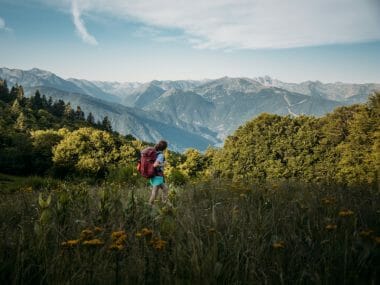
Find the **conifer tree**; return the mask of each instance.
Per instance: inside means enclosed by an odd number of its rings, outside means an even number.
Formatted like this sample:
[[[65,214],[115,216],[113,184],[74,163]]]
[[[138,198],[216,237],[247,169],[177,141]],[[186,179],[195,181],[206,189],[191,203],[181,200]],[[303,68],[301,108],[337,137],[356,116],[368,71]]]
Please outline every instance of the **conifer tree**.
[[[12,105],[10,111],[12,112],[10,113],[16,114],[20,114],[22,110],[21,104],[20,104],[18,99],[15,99]]]
[[[77,109],[75,113],[75,118],[78,120],[84,121],[84,112],[81,110],[80,106],[77,106]]]
[[[101,126],[103,130],[107,131],[112,132],[112,128],[111,123],[108,117],[109,116],[105,116],[102,121]]]
[[[75,117],[75,113],[73,109],[72,110],[70,102],[68,102],[65,107],[64,114],[65,118],[70,119],[68,120],[73,120]]]
[[[90,112],[87,117],[86,121],[90,124],[92,125],[95,124],[95,119],[93,115],[92,116],[92,112]]]

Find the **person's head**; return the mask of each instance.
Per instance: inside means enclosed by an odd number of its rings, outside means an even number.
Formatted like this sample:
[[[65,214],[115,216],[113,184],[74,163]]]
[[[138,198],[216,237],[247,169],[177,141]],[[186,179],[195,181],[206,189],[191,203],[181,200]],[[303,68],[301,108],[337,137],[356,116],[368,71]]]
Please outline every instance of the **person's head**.
[[[158,151],[164,151],[167,147],[167,142],[163,140],[159,141],[155,146],[155,149]]]

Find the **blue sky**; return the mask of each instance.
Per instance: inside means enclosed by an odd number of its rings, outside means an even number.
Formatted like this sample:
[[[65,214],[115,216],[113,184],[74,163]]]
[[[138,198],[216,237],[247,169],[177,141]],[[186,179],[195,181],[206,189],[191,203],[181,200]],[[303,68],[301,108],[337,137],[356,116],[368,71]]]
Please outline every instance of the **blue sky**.
[[[72,77],[91,80],[114,81],[137,81],[217,78],[222,76],[241,77],[254,77],[266,75],[288,82],[299,82],[309,80],[319,80],[323,82],[380,82],[380,0],[317,0],[313,1],[295,0],[284,1],[280,0],[146,0],[142,1],[108,0],[0,0],[0,67],[30,69],[35,67],[51,71],[64,78]]]

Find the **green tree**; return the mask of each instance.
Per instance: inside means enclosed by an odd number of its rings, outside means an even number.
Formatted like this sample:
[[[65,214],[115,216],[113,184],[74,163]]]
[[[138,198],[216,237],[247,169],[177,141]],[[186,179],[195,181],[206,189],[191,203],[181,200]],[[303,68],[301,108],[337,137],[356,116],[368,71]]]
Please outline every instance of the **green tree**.
[[[91,128],[81,128],[68,134],[67,134],[53,150],[53,161],[57,167],[70,171],[78,171],[82,173],[104,174],[109,166],[116,162],[118,155],[118,151],[116,147],[115,140],[111,134],[107,132],[98,130]]]
[[[75,112],[75,119],[82,121],[86,120],[84,119],[85,115],[84,117],[84,112],[82,111],[80,106],[77,106],[77,110]]]
[[[86,120],[88,124],[89,123],[90,125],[94,125],[95,123],[95,119],[92,113],[93,112],[89,112],[89,113]]]
[[[205,166],[205,160],[203,156],[198,150],[191,148],[185,151],[184,155],[186,158],[184,162],[179,166],[180,170],[187,175],[187,176],[192,178],[197,176],[197,174],[204,170]]]
[[[34,171],[37,173],[42,174],[48,170],[53,166],[52,156],[53,147],[57,145],[62,139],[63,135],[57,131],[53,130],[37,130],[30,133],[33,149],[33,161]]]
[[[112,126],[110,121],[108,117],[109,116],[105,116],[102,121],[101,126],[102,129],[109,132],[112,132]]]

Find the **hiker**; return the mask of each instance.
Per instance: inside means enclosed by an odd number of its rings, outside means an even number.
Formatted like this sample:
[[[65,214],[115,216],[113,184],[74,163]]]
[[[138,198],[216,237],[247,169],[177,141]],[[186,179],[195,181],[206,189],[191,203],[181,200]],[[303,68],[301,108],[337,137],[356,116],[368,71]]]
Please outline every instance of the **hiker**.
[[[163,198],[163,202],[167,201],[168,188],[165,183],[164,178],[164,168],[165,160],[163,151],[167,148],[167,142],[163,140],[161,140],[154,147],[157,153],[157,156],[155,161],[153,165],[155,169],[155,176],[151,177],[150,179],[150,183],[152,186],[152,190],[151,195],[149,200],[149,204],[153,205],[153,204],[157,197],[159,190],[160,189],[161,189]]]

